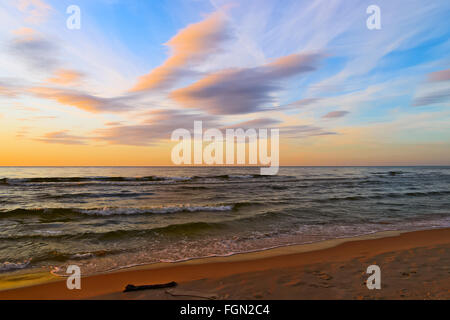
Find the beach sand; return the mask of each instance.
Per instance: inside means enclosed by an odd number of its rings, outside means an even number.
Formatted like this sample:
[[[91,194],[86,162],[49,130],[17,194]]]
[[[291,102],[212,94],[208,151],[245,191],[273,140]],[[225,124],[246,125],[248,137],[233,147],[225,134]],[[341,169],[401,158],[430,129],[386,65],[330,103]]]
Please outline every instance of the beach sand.
[[[28,276],[33,282],[27,282],[34,285],[0,291],[0,299],[450,299],[450,228],[409,232],[387,232],[348,239],[338,239],[311,244],[282,247],[253,253],[239,254],[233,256],[198,259],[176,263],[162,263],[82,278],[80,290],[67,290],[65,279],[39,274],[41,276],[19,275],[0,278],[0,289],[26,285]],[[174,288],[122,293],[127,284],[141,285],[171,282],[176,281],[179,285]],[[366,286],[365,282],[369,276],[366,272],[367,266],[377,264],[381,269],[381,290],[369,290]]]

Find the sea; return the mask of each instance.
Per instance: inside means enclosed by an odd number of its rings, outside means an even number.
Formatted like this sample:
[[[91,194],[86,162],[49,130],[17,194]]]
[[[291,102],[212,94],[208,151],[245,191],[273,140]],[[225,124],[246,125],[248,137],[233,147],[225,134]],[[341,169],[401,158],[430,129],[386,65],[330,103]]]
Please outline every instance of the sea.
[[[352,237],[390,230],[415,230],[450,227],[450,167],[281,167],[276,176],[261,176],[259,167],[0,167],[0,274],[20,270],[47,270],[63,275],[66,267],[73,264],[80,266],[84,275],[102,273],[140,265],[162,262],[174,262],[212,256],[226,256],[289,245],[310,243],[331,239]]]

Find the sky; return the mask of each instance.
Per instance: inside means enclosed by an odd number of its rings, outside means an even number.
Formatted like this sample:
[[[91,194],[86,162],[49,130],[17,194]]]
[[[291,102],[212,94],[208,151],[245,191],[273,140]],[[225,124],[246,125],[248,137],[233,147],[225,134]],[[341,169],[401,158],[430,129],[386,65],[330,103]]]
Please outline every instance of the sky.
[[[3,0],[0,4],[0,166],[126,166],[171,165],[171,133],[178,128],[193,129],[195,120],[202,120],[204,128],[280,128],[280,165],[450,165],[450,2],[445,0],[369,0],[301,0],[289,1],[249,0],[243,1],[197,0],[144,1],[138,0]],[[381,28],[369,30],[366,23],[370,15],[366,11],[369,5],[379,5]],[[80,29],[69,29],[66,22],[70,15],[66,11],[71,4],[80,7]]]

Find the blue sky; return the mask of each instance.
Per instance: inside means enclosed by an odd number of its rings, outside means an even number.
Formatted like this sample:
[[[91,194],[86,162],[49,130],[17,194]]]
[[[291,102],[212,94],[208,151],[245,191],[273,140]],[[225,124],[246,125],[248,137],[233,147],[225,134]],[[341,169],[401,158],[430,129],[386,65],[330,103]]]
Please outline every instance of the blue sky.
[[[450,102],[450,3],[446,1],[372,1],[305,0],[289,1],[213,1],[189,0],[170,1],[108,0],[92,1],[8,0],[0,3],[0,36],[3,66],[0,71],[0,116],[2,144],[14,147],[3,160],[4,164],[17,164],[17,149],[23,156],[39,148],[48,150],[49,157],[30,160],[29,164],[108,164],[108,158],[126,149],[140,161],[121,159],[120,164],[166,164],[168,155],[154,156],[156,151],[168,154],[170,133],[178,127],[192,128],[193,119],[202,119],[211,127],[223,127],[250,122],[280,127],[284,153],[282,164],[334,165],[373,164],[450,164],[449,106]],[[81,11],[81,30],[66,29],[66,7],[77,4]],[[381,30],[369,30],[366,25],[368,6],[374,4],[381,8]],[[109,151],[93,159],[88,156],[97,148]],[[78,156],[72,161],[70,156],[74,151]],[[67,149],[66,157],[57,151]]]

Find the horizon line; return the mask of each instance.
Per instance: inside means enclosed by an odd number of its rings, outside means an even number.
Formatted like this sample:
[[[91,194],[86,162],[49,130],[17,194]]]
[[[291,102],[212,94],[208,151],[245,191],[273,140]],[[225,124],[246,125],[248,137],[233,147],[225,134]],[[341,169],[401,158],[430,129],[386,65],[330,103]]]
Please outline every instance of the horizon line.
[[[185,168],[256,168],[267,167],[269,166],[255,165],[192,165],[188,166],[178,165],[115,165],[0,165],[0,168],[26,168],[39,167],[43,168],[62,167],[68,167],[66,168],[75,167],[100,167],[123,168],[135,168],[162,167]],[[279,168],[288,167],[450,167],[450,164],[428,164],[406,165],[401,165],[397,164],[395,165],[280,165]]]

